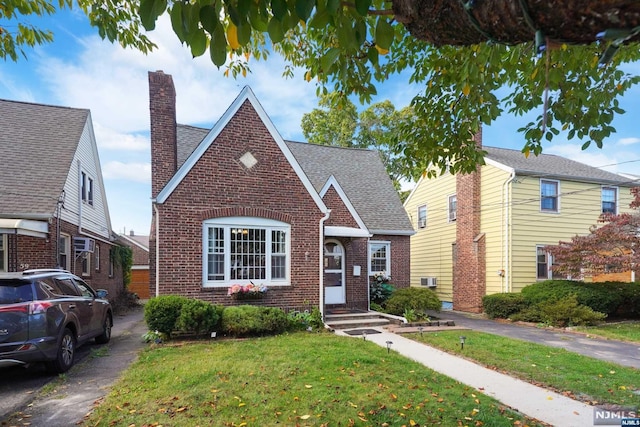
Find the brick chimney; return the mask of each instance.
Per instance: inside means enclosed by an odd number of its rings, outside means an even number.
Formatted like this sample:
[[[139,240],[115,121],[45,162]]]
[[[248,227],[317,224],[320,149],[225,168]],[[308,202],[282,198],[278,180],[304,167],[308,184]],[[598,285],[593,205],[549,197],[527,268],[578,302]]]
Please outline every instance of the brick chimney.
[[[152,198],[156,198],[158,194],[174,175],[177,170],[177,159],[176,100],[175,89],[171,75],[165,74],[161,71],[148,72],[149,88],[151,155],[152,177]]]
[[[456,193],[457,201],[456,224],[456,241],[454,253],[453,290],[453,306],[454,310],[478,313],[482,311],[482,298],[486,292],[486,243],[484,235],[481,231],[481,167],[479,164],[474,172],[467,174],[457,174],[456,179]],[[472,139],[478,147],[482,147],[482,129]]]

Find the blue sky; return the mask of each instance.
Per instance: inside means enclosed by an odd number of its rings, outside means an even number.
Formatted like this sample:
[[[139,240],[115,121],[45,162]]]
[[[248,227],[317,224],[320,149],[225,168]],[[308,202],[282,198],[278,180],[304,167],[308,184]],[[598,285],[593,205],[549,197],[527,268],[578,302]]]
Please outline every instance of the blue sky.
[[[13,100],[90,109],[102,167],[113,230],[120,233],[148,234],[151,216],[148,90],[147,71],[162,70],[173,77],[176,88],[178,123],[211,127],[246,84],[250,86],[284,139],[304,141],[300,126],[301,116],[317,106],[316,84],[304,82],[303,73],[298,73],[294,79],[281,78],[284,63],[273,55],[267,62],[252,62],[252,73],[246,78],[233,79],[225,77],[210,61],[207,55],[193,60],[188,49],[180,45],[167,20],[161,20],[150,36],[159,48],[147,55],[101,40],[80,11],[65,11],[40,22],[55,33],[55,42],[27,51],[28,60],[22,59],[17,63],[5,62],[0,67],[0,98]],[[594,147],[584,151],[580,150],[581,142],[564,140],[560,137],[544,145],[544,153],[560,155],[595,166],[604,166],[610,171],[640,174],[640,127],[637,122],[640,115],[640,88],[635,87],[627,94],[620,104],[628,112],[613,122],[618,132],[605,143],[603,150]],[[502,117],[490,127],[484,129],[483,145],[519,149],[523,147],[523,140],[517,129],[527,122],[526,118]],[[421,87],[407,83],[409,78],[397,77],[378,86],[378,102],[389,98],[397,108],[405,107]],[[634,67],[636,73],[640,73],[640,67]]]

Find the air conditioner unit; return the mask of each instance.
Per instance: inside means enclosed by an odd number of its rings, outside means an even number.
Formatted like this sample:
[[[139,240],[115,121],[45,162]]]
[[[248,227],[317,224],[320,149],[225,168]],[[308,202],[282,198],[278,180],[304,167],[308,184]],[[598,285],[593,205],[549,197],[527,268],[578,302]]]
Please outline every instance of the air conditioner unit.
[[[87,237],[74,237],[73,242],[74,240],[74,248],[75,252],[86,252],[93,253],[95,246],[95,240]]]
[[[418,222],[418,227],[421,228],[426,228],[426,218],[424,219],[420,219]]]
[[[434,288],[437,287],[437,278],[435,277],[422,277],[421,280],[421,286],[425,286],[430,288]]]

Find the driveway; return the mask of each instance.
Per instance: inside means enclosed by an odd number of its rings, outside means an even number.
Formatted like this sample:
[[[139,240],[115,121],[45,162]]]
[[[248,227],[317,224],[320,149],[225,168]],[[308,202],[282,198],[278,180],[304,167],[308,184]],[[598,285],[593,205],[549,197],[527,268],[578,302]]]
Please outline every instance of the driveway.
[[[572,352],[622,365],[640,369],[640,344],[603,339],[591,338],[585,334],[558,329],[548,328],[542,328],[486,319],[482,316],[451,311],[429,312],[435,318],[454,320],[456,326],[460,326],[475,330],[550,346],[563,348]]]
[[[94,402],[107,394],[111,385],[118,379],[120,375],[137,357],[138,353],[145,345],[141,337],[147,330],[143,317],[143,308],[130,309],[126,314],[115,317],[111,341],[105,345],[86,344],[78,349],[76,364],[66,374],[59,376],[48,376],[41,366],[34,366],[28,369],[20,368],[7,369],[0,372],[0,424],[5,425],[22,425],[26,423],[33,426],[66,427],[77,424],[92,409]],[[45,391],[40,389],[48,383]]]

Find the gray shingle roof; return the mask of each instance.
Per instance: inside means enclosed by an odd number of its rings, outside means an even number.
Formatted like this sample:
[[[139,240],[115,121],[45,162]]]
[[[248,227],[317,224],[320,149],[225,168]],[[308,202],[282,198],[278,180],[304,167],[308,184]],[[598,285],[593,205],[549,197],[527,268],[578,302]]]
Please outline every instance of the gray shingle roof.
[[[317,191],[320,191],[330,176],[334,176],[357,212],[370,231],[382,230],[405,231],[413,231],[413,228],[377,151],[362,149],[335,147],[304,143],[287,141],[288,146]]]
[[[63,189],[83,130],[88,118],[89,110],[44,105],[4,100],[0,100],[0,157],[2,164],[0,168],[0,216],[9,217],[34,218],[51,215],[55,212],[57,200]]]
[[[622,185],[629,183],[630,179],[623,176],[563,157],[549,154],[542,154],[538,156],[530,155],[527,159],[521,151],[517,150],[483,146],[483,149],[488,152],[486,158],[493,160],[514,169],[517,174],[522,175],[530,175],[584,182],[589,182]]]
[[[376,151],[325,146],[298,142],[286,141],[287,145],[316,190],[320,191],[332,174],[336,179],[351,203],[369,230],[379,230],[413,232],[413,228],[380,158]],[[178,147],[178,168],[182,165],[186,159],[208,133],[207,129],[183,125],[177,126]]]

